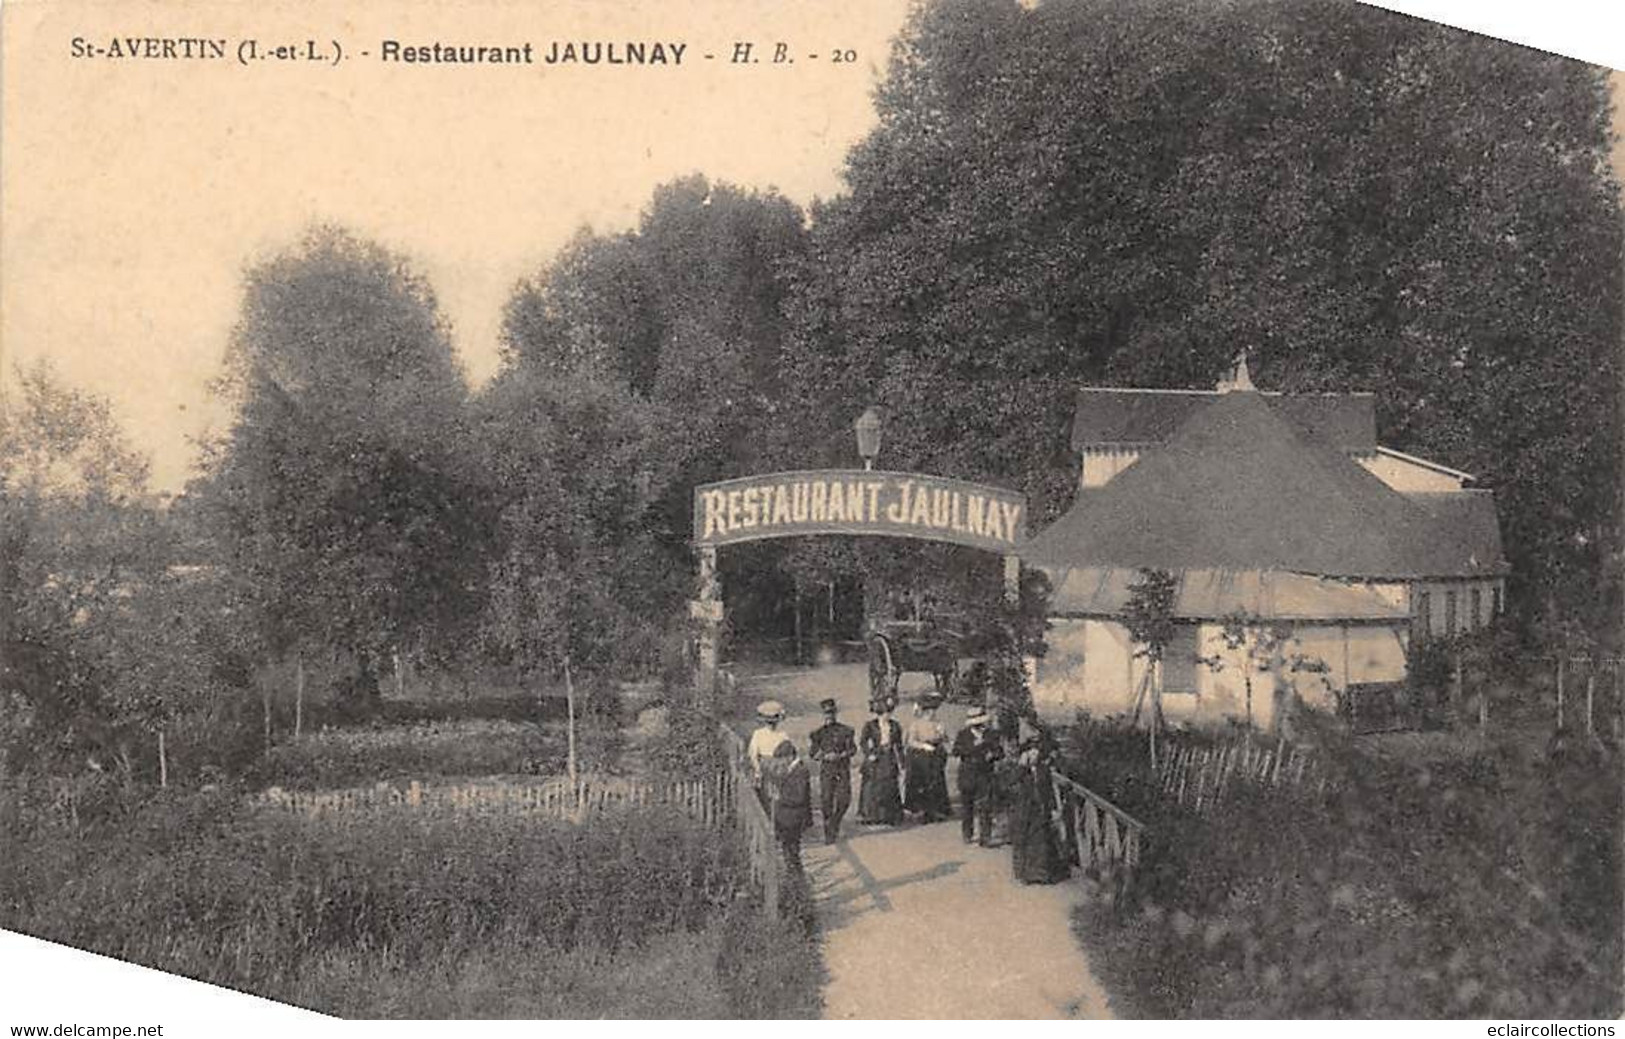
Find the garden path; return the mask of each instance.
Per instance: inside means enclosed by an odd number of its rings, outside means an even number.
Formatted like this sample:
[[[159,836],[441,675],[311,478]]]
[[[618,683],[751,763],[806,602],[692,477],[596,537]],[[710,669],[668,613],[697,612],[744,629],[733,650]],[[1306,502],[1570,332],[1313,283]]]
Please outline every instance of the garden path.
[[[841,842],[824,846],[816,826],[804,855],[823,930],[829,978],[825,990],[825,1016],[832,1019],[969,1019],[1110,1018],[1108,999],[1070,929],[1071,911],[1085,895],[1080,885],[1026,886],[1012,880],[1008,850],[964,845],[957,822],[887,828],[862,827],[848,817]],[[805,750],[807,733],[821,723],[817,702],[828,696],[839,701],[843,720],[857,729],[866,717],[867,679],[863,665],[851,665],[747,678],[741,693],[755,700],[771,696],[787,704],[786,732]],[[941,716],[951,733],[963,723],[964,708],[949,704]]]

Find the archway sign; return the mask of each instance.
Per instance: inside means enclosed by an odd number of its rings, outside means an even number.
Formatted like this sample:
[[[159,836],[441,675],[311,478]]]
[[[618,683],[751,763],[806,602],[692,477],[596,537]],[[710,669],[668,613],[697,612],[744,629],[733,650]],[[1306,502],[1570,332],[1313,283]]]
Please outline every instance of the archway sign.
[[[698,560],[698,595],[690,605],[692,618],[701,623],[698,660],[700,689],[714,689],[718,627],[724,614],[716,567],[716,552],[720,546],[783,537],[838,534],[901,537],[960,544],[1004,555],[1006,594],[1014,598],[1019,580],[1019,548],[1025,539],[1027,501],[1023,495],[1003,488],[923,474],[861,470],[811,470],[752,476],[695,487],[693,511],[693,542]]]

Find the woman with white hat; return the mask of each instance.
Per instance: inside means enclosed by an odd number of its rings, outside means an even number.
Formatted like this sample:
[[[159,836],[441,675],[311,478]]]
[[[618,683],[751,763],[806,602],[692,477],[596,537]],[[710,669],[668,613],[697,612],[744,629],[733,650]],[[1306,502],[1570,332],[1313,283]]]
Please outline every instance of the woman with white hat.
[[[746,757],[752,776],[752,781],[764,806],[770,808],[770,763],[779,745],[787,742],[788,738],[779,728],[785,715],[784,706],[777,700],[766,700],[757,705],[758,728],[753,731],[746,749]]]
[[[943,698],[933,691],[922,694],[916,703],[916,717],[905,731],[906,760],[904,803],[905,811],[919,815],[923,823],[930,823],[949,818],[951,811],[946,775],[948,753],[946,729],[935,715]]]

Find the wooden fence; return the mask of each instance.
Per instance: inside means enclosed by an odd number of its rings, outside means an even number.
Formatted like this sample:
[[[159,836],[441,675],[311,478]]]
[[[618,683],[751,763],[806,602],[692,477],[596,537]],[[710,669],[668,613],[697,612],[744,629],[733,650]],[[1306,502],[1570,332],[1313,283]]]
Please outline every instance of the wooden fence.
[[[1052,770],[1051,778],[1060,815],[1061,829],[1083,875],[1103,884],[1115,902],[1128,893],[1141,858],[1146,832],[1144,824],[1081,784]]]
[[[711,825],[720,825],[727,804],[726,777],[687,781],[653,782],[636,778],[585,776],[573,784],[565,777],[531,784],[477,783],[429,785],[415,780],[403,787],[383,783],[367,788],[315,792],[289,791],[274,787],[261,794],[259,803],[272,809],[316,817],[387,807],[403,807],[427,812],[448,811],[499,814],[534,814],[574,821],[601,811],[657,806],[678,811]]]
[[[1317,759],[1301,748],[1279,739],[1272,745],[1244,741],[1204,747],[1175,745],[1159,760],[1157,772],[1159,785],[1164,796],[1199,813],[1210,809],[1238,784],[1246,783],[1258,786],[1296,790],[1325,790],[1328,778]]]
[[[627,777],[587,776],[572,784],[566,777],[535,783],[470,782],[432,786],[415,780],[403,786],[385,783],[365,788],[310,792],[270,788],[254,800],[268,810],[321,817],[388,808],[403,808],[426,813],[443,812],[535,815],[579,822],[599,812],[657,806],[680,811],[721,831],[735,829],[742,843],[750,883],[760,894],[764,913],[778,915],[785,868],[770,818],[756,794],[742,739],[725,725],[718,727],[728,768],[721,775],[699,780],[659,782]]]
[[[1573,729],[1591,737],[1606,735],[1616,740],[1625,738],[1625,670],[1619,657],[1570,654],[1535,658],[1549,662],[1555,668],[1555,728],[1559,733]],[[1481,725],[1487,725],[1487,718],[1481,718]]]

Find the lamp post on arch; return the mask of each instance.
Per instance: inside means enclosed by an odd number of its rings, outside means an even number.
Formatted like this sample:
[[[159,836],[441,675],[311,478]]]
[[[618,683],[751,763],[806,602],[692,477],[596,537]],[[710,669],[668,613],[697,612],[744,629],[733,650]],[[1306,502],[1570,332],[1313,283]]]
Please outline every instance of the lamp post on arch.
[[[856,435],[859,455],[863,459],[865,471],[872,471],[874,462],[880,450],[882,435],[882,419],[876,407],[871,405],[854,421],[854,430]]]

